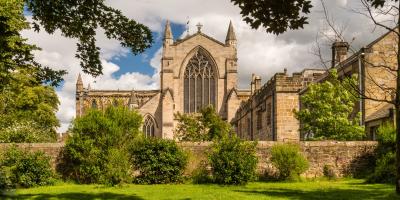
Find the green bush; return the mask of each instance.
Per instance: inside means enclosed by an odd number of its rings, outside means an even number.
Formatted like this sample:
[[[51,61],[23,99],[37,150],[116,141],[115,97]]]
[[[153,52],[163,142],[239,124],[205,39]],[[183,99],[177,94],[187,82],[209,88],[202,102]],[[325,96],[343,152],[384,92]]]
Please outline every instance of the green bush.
[[[129,148],[133,143],[139,134],[139,129],[141,125],[142,117],[136,111],[132,111],[127,108],[126,107],[108,107],[105,112],[98,110],[91,110],[84,116],[76,119],[73,123],[71,131],[73,134],[66,142],[61,161],[62,161],[58,168],[64,178],[74,180],[80,183],[99,183],[112,185],[129,182],[131,178],[131,170],[130,163]]]
[[[299,178],[300,174],[304,172],[309,168],[309,164],[306,158],[300,153],[300,149],[298,145],[287,143],[283,144],[277,144],[272,147],[271,152],[271,161],[274,167],[276,167],[279,173],[278,178],[281,180],[293,180]]]
[[[212,147],[211,151],[209,155],[209,160],[211,165],[212,171],[212,175],[215,182],[221,184],[245,184],[249,181],[253,180],[255,177],[256,168],[258,160],[256,154],[256,142],[245,142],[234,136],[231,137],[226,137],[219,141],[215,141]]]
[[[396,130],[394,126],[389,123],[385,123],[378,128],[377,132],[377,136],[378,146],[376,152],[376,160],[374,172],[368,177],[367,182],[376,183],[395,183],[396,171],[395,163],[396,159],[395,160],[396,142]]]
[[[184,171],[188,161],[188,157],[186,153],[180,148],[178,146],[175,141],[171,140],[162,139],[154,138],[145,138],[136,142],[131,151],[132,159],[134,168],[140,172],[140,176],[136,177],[135,182],[143,184],[152,184],[169,183],[178,182],[182,181]]]
[[[207,141],[218,140],[226,136],[231,132],[231,128],[230,124],[225,121],[219,116],[214,107],[210,105],[201,109],[199,113],[180,114],[180,113],[175,114],[175,118],[177,119],[178,123],[176,128],[174,132],[176,138],[181,141]]]
[[[25,151],[19,149],[14,146],[12,146],[3,153],[0,158],[0,190],[9,189],[22,187],[26,188],[30,187],[48,185],[52,184],[54,180],[53,176],[54,176],[51,166],[49,162],[51,159],[42,152],[35,152],[33,153]]]

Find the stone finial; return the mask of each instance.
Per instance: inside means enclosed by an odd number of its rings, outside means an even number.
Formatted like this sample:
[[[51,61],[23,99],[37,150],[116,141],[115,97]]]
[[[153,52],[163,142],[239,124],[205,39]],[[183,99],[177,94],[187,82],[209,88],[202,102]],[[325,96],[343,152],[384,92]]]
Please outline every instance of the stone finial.
[[[172,44],[173,42],[173,35],[171,29],[169,20],[168,19],[165,26],[164,37],[164,43],[168,44]]]
[[[233,26],[231,21],[230,21],[227,34],[226,37],[226,45],[235,45],[236,43],[236,37]]]

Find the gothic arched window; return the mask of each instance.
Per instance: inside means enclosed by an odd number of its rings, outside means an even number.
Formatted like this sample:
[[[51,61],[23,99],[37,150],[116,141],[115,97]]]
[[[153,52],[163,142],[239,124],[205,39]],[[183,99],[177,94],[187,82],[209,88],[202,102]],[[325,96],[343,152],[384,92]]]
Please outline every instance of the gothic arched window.
[[[97,107],[97,103],[95,99],[94,100],[93,98],[91,107],[94,109],[98,108]]]
[[[216,97],[216,74],[214,71],[215,67],[213,63],[209,57],[203,52],[200,48],[193,56],[189,61],[186,67],[184,75],[184,109],[185,113],[198,112],[202,108],[206,106],[212,104],[215,108]]]
[[[155,135],[155,122],[153,118],[149,115],[147,116],[146,116],[143,126],[143,132],[146,137],[154,137]]]

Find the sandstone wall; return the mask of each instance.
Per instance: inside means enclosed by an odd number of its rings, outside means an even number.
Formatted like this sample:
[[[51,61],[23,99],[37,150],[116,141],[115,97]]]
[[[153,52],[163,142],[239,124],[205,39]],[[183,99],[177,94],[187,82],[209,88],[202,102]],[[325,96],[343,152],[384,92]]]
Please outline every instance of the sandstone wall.
[[[324,165],[330,165],[338,176],[343,176],[351,172],[362,168],[367,167],[368,159],[366,155],[373,154],[378,142],[373,141],[349,141],[345,142],[329,141],[308,141],[298,143],[302,149],[302,153],[306,156],[310,163],[310,169],[304,174],[308,177],[318,177],[323,175],[323,169]],[[206,153],[211,143],[192,143],[187,142],[178,144],[183,148],[190,153],[190,159],[187,171],[188,174],[195,169],[206,160]],[[54,167],[60,152],[65,145],[62,143],[35,143],[33,144],[17,144],[18,147],[31,151],[43,151],[51,157],[51,162]],[[276,171],[269,162],[271,147],[279,142],[271,141],[263,141],[258,143],[257,152],[259,158],[258,171],[261,174]],[[0,152],[11,145],[4,143],[0,145]]]

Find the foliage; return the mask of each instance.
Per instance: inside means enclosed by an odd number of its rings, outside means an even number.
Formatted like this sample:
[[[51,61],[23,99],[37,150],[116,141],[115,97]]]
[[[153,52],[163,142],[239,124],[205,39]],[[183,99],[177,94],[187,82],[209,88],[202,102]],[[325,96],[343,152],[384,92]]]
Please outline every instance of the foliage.
[[[231,137],[226,137],[213,143],[211,152],[209,155],[209,160],[212,170],[212,175],[215,182],[221,184],[245,184],[255,178],[255,174],[256,168],[258,161],[256,154],[256,142],[248,142],[242,141],[234,135]]]
[[[198,184],[202,184],[211,183],[213,182],[212,177],[210,172],[211,171],[207,169],[207,162],[203,162],[192,172],[191,176],[193,183]]]
[[[49,162],[51,159],[42,152],[38,152],[32,153],[25,151],[19,149],[14,146],[12,146],[3,153],[0,158],[0,189],[7,189],[23,187],[30,187],[46,185],[52,184],[54,175]]]
[[[323,168],[323,175],[329,179],[329,180],[334,179],[336,179],[336,175],[331,165],[324,165]]]
[[[177,126],[174,131],[174,136],[178,138],[181,141],[204,141],[208,138],[207,135],[207,130],[201,120],[202,119],[201,115],[200,115],[196,113],[188,113],[182,114],[178,112],[178,113],[174,115],[178,122]]]
[[[118,10],[106,5],[105,0],[80,1],[76,0],[64,1],[25,0],[26,7],[32,14],[33,19],[36,20],[33,24],[35,30],[39,32],[41,25],[45,31],[51,34],[58,30],[62,32],[63,36],[78,39],[76,57],[80,59],[80,63],[84,72],[91,74],[95,76],[102,74],[102,66],[99,58],[100,52],[100,48],[96,45],[95,40],[96,32],[98,28],[103,28],[106,36],[110,39],[115,39],[119,41],[123,47],[129,47],[134,54],[142,53],[145,49],[149,47],[152,42],[152,38],[151,31],[145,26],[125,16]],[[22,12],[22,7],[19,8]]]
[[[175,136],[181,141],[209,141],[216,140],[220,139],[229,134],[231,130],[231,126],[220,117],[212,106],[208,106],[202,109],[201,109],[200,113],[195,113],[183,114],[179,113],[175,114],[175,118],[177,118],[178,124],[175,130]]]
[[[56,71],[52,70],[48,67],[41,65],[35,61],[32,51],[36,50],[40,50],[37,46],[28,44],[26,43],[26,39],[22,38],[19,32],[30,27],[23,14],[24,8],[24,4],[23,0],[0,0],[0,78],[0,91],[7,87],[15,78],[14,73],[20,70],[26,71],[30,78],[38,82],[48,83],[54,86],[58,84],[61,80],[61,76],[67,72],[65,71]]]
[[[300,153],[300,149],[298,145],[289,143],[283,144],[277,144],[272,147],[271,152],[271,161],[273,166],[276,167],[279,172],[279,179],[284,180],[290,180],[297,179],[301,173],[305,172],[308,168],[309,164],[306,158]]]
[[[309,85],[305,94],[301,97],[301,101],[303,109],[299,111],[295,111],[296,118],[300,120],[302,124],[301,131],[306,133],[306,140],[310,137],[321,140],[325,139],[344,140],[359,140],[363,138],[364,134],[364,127],[359,125],[360,113],[353,113],[353,109],[356,103],[358,102],[357,95],[354,95],[350,89],[352,85],[357,85],[357,81],[356,77],[346,78],[342,80],[338,80],[337,70],[331,70],[329,79],[321,83],[314,83]]]
[[[253,29],[257,29],[261,26],[266,29],[268,33],[280,34],[284,32],[288,29],[296,29],[303,28],[304,24],[308,24],[307,17],[303,15],[310,13],[310,9],[312,8],[311,1],[309,0],[254,0],[250,1],[244,0],[230,0],[241,9],[241,14],[244,19],[243,19],[246,23],[250,24]]]
[[[133,143],[139,134],[139,129],[142,122],[142,118],[136,111],[132,111],[125,107],[120,106],[116,107],[110,106],[104,112],[99,110],[91,110],[85,115],[73,121],[71,131],[73,135],[67,139],[62,158],[62,162],[59,169],[64,177],[74,180],[80,183],[103,183],[113,185],[130,181],[129,148]]]
[[[175,141],[171,140],[162,139],[156,138],[145,138],[136,142],[131,151],[134,168],[140,172],[140,175],[136,178],[136,182],[144,184],[151,184],[172,183],[182,181],[182,177],[183,173],[188,161],[188,156],[183,150],[179,148]]]
[[[377,136],[378,146],[376,151],[377,157],[375,165],[376,165],[374,171],[368,178],[368,182],[377,183],[395,183],[396,171],[396,161],[395,155],[396,147],[396,128],[392,124],[388,123],[384,123],[378,128],[377,132]]]
[[[61,79],[57,78],[66,73],[63,71],[54,71],[35,62],[32,51],[40,49],[38,47],[26,43],[26,39],[22,38],[19,32],[29,27],[23,14],[24,4],[22,0],[0,0],[0,94],[0,142],[38,142],[53,141],[57,138],[55,128],[60,125],[55,115],[59,102],[56,93],[52,87],[42,85],[43,82],[53,86],[58,84]]]
[[[51,142],[56,140],[56,129],[59,125],[59,122],[55,114],[58,109],[59,101],[53,87],[43,85],[30,75],[30,71],[21,69],[12,73],[12,81],[10,81],[6,88],[0,91],[0,142]]]

